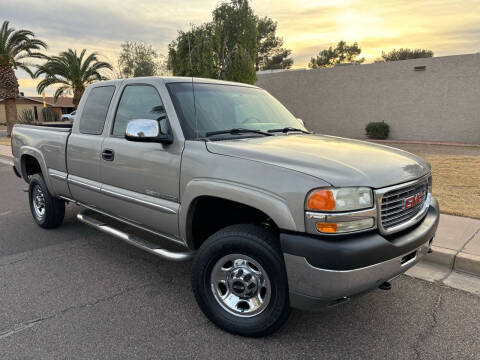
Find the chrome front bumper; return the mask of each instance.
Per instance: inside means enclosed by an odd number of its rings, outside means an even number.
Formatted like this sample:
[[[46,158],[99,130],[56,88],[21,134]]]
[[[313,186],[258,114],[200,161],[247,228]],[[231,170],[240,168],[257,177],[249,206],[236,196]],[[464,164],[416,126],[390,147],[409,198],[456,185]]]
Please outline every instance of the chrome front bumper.
[[[438,225],[439,215],[438,203],[434,200],[425,218],[416,226],[410,230],[406,230],[395,238],[384,238],[379,233],[366,234],[356,239],[346,239],[343,244],[339,242],[337,248],[331,240],[324,240],[317,238],[296,237],[298,250],[294,248],[295,236],[287,235],[281,238],[290,292],[290,301],[292,307],[310,310],[315,310],[349,297],[377,288],[383,283],[390,280],[403,273],[420,261],[427,253],[433,240],[436,229]],[[365,265],[365,261],[371,262]]]

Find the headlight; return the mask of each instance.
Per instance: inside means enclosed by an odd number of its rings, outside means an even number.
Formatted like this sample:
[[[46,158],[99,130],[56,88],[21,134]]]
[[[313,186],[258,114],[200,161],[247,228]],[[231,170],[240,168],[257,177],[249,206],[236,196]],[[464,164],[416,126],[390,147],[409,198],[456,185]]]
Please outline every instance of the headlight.
[[[332,188],[315,190],[310,193],[307,198],[306,206],[308,210],[316,211],[341,212],[365,209],[373,207],[373,202],[372,189],[365,187],[349,187],[345,188]]]

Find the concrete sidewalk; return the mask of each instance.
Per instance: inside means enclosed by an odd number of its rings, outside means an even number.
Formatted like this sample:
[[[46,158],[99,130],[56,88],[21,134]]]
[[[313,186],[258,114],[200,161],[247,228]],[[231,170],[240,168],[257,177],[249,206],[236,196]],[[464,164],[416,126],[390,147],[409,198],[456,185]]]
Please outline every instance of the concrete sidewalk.
[[[480,220],[473,219],[442,214],[436,236],[432,246],[433,253],[426,256],[424,260],[405,273],[410,276],[463,290],[480,296]]]
[[[8,159],[9,160],[13,160],[12,157],[12,152],[10,146],[0,145],[0,158]]]
[[[432,247],[433,253],[428,256],[427,261],[446,266],[453,270],[460,271],[480,276],[480,220],[442,214],[434,243]]]

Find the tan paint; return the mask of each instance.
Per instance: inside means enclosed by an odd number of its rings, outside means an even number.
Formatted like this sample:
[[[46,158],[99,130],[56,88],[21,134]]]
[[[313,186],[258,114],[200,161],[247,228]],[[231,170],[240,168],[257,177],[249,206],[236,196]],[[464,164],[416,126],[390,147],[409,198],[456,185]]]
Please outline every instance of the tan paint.
[[[365,125],[371,121],[386,121],[391,127],[390,139],[445,141],[468,143],[480,143],[480,54],[463,55],[352,66],[343,66],[331,69],[304,70],[259,74],[257,85],[267,90],[280,101],[297,117],[303,119],[309,129],[319,133],[356,138],[365,138]],[[414,66],[426,66],[425,71],[415,71]]]

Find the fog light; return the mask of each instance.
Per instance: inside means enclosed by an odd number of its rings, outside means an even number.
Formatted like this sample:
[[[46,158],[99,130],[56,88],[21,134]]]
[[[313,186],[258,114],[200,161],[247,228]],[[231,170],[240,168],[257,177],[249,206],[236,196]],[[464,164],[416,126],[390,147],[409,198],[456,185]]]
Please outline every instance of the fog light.
[[[342,233],[351,232],[368,229],[374,226],[374,218],[366,218],[364,219],[345,222],[338,222],[334,223],[326,222],[317,222],[316,227],[319,232],[326,233]]]

